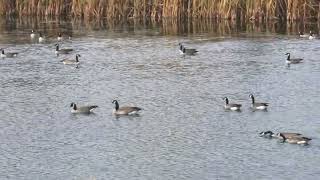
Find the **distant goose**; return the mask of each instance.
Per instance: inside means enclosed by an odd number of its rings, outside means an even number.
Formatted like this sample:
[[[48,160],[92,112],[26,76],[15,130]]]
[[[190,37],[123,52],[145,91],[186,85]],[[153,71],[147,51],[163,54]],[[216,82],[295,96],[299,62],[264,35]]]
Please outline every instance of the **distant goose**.
[[[91,113],[93,110],[94,109],[98,107],[99,106],[94,105],[88,106],[82,106],[78,107],[75,103],[71,103],[70,108],[71,106],[71,113]]]
[[[308,38],[310,36],[308,34],[304,34],[301,32],[299,32],[299,37],[304,38]]]
[[[251,94],[249,96],[252,100],[252,107],[251,105],[252,109],[259,110],[266,110],[268,106],[268,103],[256,103],[255,100],[254,96]]]
[[[76,65],[80,63],[79,61],[79,57],[81,57],[80,54],[76,54],[76,56],[75,60],[73,59],[74,60],[69,59],[65,59],[59,62],[63,62],[63,64],[70,65],[76,64],[74,65]]]
[[[302,58],[298,58],[292,59],[290,57],[290,53],[286,53],[285,55],[287,55],[286,63],[289,64],[296,64],[300,63],[303,59]]]
[[[198,51],[195,49],[189,48],[185,48],[180,42],[179,44],[179,50],[181,54],[190,55],[195,55]]]
[[[116,105],[115,106],[113,110],[113,114],[116,115],[134,115],[138,114],[138,111],[142,110],[141,108],[137,107],[129,106],[119,107],[119,104],[117,100],[113,100],[112,103]]]
[[[17,52],[5,53],[4,49],[1,49],[1,53],[0,57],[5,58],[12,58],[17,56],[19,54]]]
[[[39,43],[41,43],[45,41],[45,40],[44,36],[43,38],[41,31],[39,34],[39,39],[38,37]]]
[[[283,139],[282,138],[280,135],[280,133],[279,133],[276,134],[271,131],[264,131],[259,133],[261,137],[274,138],[279,138]],[[295,136],[300,136],[303,134],[298,133],[282,132],[281,133],[281,134],[287,138]]]
[[[316,38],[316,37],[312,32],[311,30],[310,32],[309,39],[311,40]]]
[[[33,29],[32,28],[30,36],[33,40],[35,37],[35,33]]]
[[[62,41],[63,39],[62,35],[59,31],[57,39],[58,41]]]
[[[299,136],[294,136],[286,137],[284,134],[280,133],[279,132],[279,136],[282,137],[283,141],[281,142],[287,142],[293,144],[302,144],[307,145],[310,140],[313,140],[310,138]]]
[[[239,111],[242,105],[240,104],[229,104],[229,101],[227,97],[222,98],[226,101],[225,102],[224,108],[227,110]]]
[[[54,53],[59,54],[67,54],[71,52],[72,51],[74,50],[69,48],[70,49],[59,49],[59,44],[55,44],[56,48],[56,52]]]

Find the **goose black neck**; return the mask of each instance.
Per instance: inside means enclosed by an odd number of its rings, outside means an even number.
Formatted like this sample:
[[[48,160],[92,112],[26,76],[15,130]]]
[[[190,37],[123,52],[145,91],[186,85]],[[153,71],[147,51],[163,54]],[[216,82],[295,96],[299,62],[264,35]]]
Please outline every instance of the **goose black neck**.
[[[287,55],[287,60],[290,60],[290,54]]]
[[[76,110],[77,110],[77,108],[76,104],[73,104],[73,109]]]
[[[59,45],[56,45],[56,51],[59,51]]]
[[[115,101],[115,109],[118,110],[119,109],[119,105],[117,101]]]
[[[3,48],[1,52],[3,54],[5,54]]]
[[[253,105],[255,102],[254,96],[251,96],[252,102]]]
[[[285,142],[286,138],[282,133],[278,134],[283,138],[283,141],[281,142]]]
[[[228,98],[225,98],[225,102],[227,106],[229,103],[229,102]]]
[[[76,62],[79,62],[79,57],[80,56],[76,55]]]

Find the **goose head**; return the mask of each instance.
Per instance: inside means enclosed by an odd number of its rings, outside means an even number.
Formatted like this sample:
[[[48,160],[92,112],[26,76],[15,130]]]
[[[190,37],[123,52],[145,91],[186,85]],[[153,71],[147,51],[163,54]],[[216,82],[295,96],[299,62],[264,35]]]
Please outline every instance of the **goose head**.
[[[62,35],[59,31],[58,36],[58,37],[62,37]]]
[[[77,109],[76,104],[72,102],[70,105],[70,107],[72,107],[75,111]]]
[[[115,104],[115,109],[118,110],[119,108],[119,104],[117,100],[113,100],[112,103]]]
[[[259,133],[261,137],[262,136],[263,136],[267,135],[272,136],[274,133],[271,131],[264,131]]]

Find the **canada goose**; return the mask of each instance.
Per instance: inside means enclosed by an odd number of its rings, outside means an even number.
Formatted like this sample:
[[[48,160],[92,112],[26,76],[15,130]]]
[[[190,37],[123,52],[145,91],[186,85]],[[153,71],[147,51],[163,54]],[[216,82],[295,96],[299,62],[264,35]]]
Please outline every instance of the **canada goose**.
[[[74,60],[69,59],[65,59],[59,62],[63,62],[63,64],[69,65],[76,64],[76,65],[80,63],[79,61],[79,57],[81,57],[80,54],[76,54],[76,56],[75,60],[73,59]]]
[[[43,38],[41,31],[39,34],[39,39],[38,37],[39,43],[41,43],[45,41],[45,40],[44,36]]]
[[[59,54],[67,54],[71,52],[72,51],[74,50],[69,48],[70,49],[59,49],[59,44],[55,44],[56,48],[56,52],[54,53]]]
[[[280,133],[279,132],[279,136],[282,137],[283,141],[281,142],[287,142],[291,144],[302,144],[307,145],[310,140],[313,140],[310,138],[299,136],[294,136],[286,137],[284,134]]]
[[[313,35],[312,31],[310,31],[309,39],[311,40],[316,38],[314,34]]]
[[[142,109],[138,107],[134,107],[130,106],[119,107],[119,104],[117,100],[113,100],[112,103],[116,105],[115,106],[113,110],[113,114],[116,115],[133,115],[138,114],[138,111],[142,110]]]
[[[189,48],[185,48],[180,42],[179,44],[179,50],[181,54],[191,55],[195,55],[198,51],[195,49]]]
[[[310,36],[307,34],[303,34],[303,32],[299,32],[299,37],[304,38],[306,38]]]
[[[35,38],[35,34],[33,28],[31,31],[30,37],[33,39]]]
[[[227,110],[239,111],[242,105],[240,104],[229,104],[229,101],[227,97],[222,98],[226,101],[225,102],[224,108]]]
[[[292,59],[290,57],[290,53],[286,53],[285,55],[287,55],[286,63],[289,64],[296,64],[300,63],[303,59],[302,58],[298,58]]]
[[[72,108],[71,111],[71,113],[91,113],[93,110],[94,109],[98,107],[99,106],[94,105],[90,106],[84,106],[78,107],[75,103],[71,103],[70,107]]]
[[[278,133],[276,134],[271,131],[264,131],[259,133],[261,137],[274,138],[281,138],[281,139],[283,138],[279,135],[280,133]],[[282,135],[286,137],[287,138],[294,136],[300,136],[303,134],[298,133],[282,132],[281,133]]]
[[[58,41],[62,41],[63,39],[62,35],[59,31],[57,39]]]
[[[5,58],[12,58],[17,56],[19,54],[17,52],[5,53],[3,48],[2,50],[1,48],[1,53],[0,57]]]
[[[251,94],[249,96],[252,100],[252,106],[251,107],[256,110],[266,110],[268,106],[268,103],[256,103],[255,100],[254,96]]]

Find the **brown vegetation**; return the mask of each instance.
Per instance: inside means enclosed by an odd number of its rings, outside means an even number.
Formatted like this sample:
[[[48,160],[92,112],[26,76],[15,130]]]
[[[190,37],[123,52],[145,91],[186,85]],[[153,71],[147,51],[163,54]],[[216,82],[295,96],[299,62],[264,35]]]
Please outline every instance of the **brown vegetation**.
[[[222,19],[241,20],[252,20],[261,22],[273,19],[279,19],[291,21],[298,20],[320,20],[320,0],[0,0],[0,14],[5,15],[17,15],[22,16],[26,15],[49,16],[65,15],[70,16],[78,16],[86,18],[101,18],[106,17],[110,19],[143,18],[149,18],[156,21],[164,18],[173,17],[178,19],[191,18],[209,18],[218,20]]]

